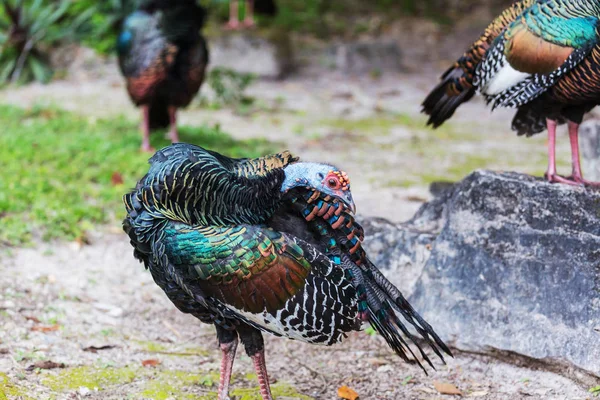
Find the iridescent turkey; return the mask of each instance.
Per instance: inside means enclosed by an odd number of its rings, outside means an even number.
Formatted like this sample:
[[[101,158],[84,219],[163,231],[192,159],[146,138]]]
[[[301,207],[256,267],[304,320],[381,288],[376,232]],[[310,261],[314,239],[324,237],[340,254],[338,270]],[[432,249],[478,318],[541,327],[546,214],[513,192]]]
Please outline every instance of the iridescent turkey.
[[[421,358],[434,367],[417,340],[417,336],[443,360],[442,351],[450,355],[450,350],[400,293],[371,262],[361,246],[364,233],[354,217],[355,208],[347,175],[332,165],[302,162],[287,152],[256,159],[233,159],[193,145],[173,144],[157,153],[150,159],[150,169],[132,192],[124,196],[127,213],[123,228],[131,240],[135,257],[143,262],[157,283],[179,310],[215,326],[222,353],[219,399],[227,399],[238,336],[255,365],[263,399],[271,399],[261,331],[314,344],[330,345],[339,342],[349,333],[368,323],[379,332],[393,350],[406,361],[413,359],[423,368],[408,342],[413,343]]]
[[[205,10],[197,5],[195,0],[143,0],[139,8],[125,20],[117,45],[120,69],[126,79],[128,93],[135,105],[141,107],[143,116],[142,129],[142,151],[154,151],[150,144],[150,131],[170,126],[170,138],[174,143],[179,141],[176,113],[179,108],[187,107],[198,92],[204,79],[206,66],[208,62],[208,52],[205,41],[200,32],[205,18]]]
[[[451,117],[459,106],[472,98],[476,91],[482,94],[493,109],[497,107],[508,107],[519,108],[512,122],[512,129],[523,135],[531,136],[548,129],[549,145],[549,161],[546,175],[547,181],[571,184],[594,184],[583,179],[580,164],[578,137],[578,129],[584,115],[600,103],[600,37],[598,32],[600,13],[600,1],[586,0],[522,0],[515,3],[492,22],[481,36],[454,65],[443,74],[440,82],[423,102],[423,111],[430,116],[428,124],[438,127]],[[555,161],[556,125],[566,122],[568,126],[572,155],[572,176],[568,178],[557,175]]]

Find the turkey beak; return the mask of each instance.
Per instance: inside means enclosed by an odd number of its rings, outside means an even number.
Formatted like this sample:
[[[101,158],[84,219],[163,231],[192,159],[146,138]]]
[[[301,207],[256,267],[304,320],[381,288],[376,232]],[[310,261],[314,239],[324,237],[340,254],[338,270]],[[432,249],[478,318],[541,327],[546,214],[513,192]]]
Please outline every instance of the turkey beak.
[[[343,193],[341,197],[342,200],[345,204],[352,212],[352,214],[356,214],[356,206],[353,200],[352,194],[351,194],[349,190]]]

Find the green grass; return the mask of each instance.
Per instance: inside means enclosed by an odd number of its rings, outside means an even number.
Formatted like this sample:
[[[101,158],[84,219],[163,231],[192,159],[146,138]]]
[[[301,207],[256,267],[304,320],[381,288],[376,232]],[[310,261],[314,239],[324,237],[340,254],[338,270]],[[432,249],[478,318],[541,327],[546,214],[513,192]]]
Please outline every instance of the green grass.
[[[85,234],[96,225],[116,221],[124,217],[124,209],[121,202],[122,195],[135,185],[136,181],[146,173],[148,154],[139,153],[140,139],[137,123],[121,117],[99,120],[47,107],[35,107],[25,110],[10,106],[0,105],[0,212],[0,246],[28,245],[37,240],[85,238]],[[182,141],[195,144],[237,157],[254,157],[276,151],[275,145],[263,140],[236,141],[217,127],[182,127],[180,134]],[[153,147],[161,148],[169,144],[161,131],[152,135]]]

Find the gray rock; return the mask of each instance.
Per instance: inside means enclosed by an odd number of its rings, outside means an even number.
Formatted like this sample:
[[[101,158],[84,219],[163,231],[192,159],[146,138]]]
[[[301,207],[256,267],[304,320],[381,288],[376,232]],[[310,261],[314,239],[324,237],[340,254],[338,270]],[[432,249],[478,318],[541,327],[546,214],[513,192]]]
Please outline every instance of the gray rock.
[[[242,33],[233,32],[222,36],[209,38],[210,54],[210,68],[220,67],[231,69],[239,73],[249,73],[262,78],[275,79],[284,78],[294,67],[294,59],[291,45],[287,34],[272,32],[264,35],[254,31],[246,31]]]
[[[582,157],[582,161],[586,179],[593,181],[600,181],[600,122],[597,120],[590,120],[583,123],[580,127],[580,142]]]
[[[540,365],[587,382],[600,378],[600,192],[546,183],[532,177],[511,173],[497,173],[478,171],[425,205],[411,222],[397,226],[379,221],[366,222],[368,238],[365,245],[379,266],[394,283],[407,291],[414,306],[449,344],[462,350],[534,360]]]

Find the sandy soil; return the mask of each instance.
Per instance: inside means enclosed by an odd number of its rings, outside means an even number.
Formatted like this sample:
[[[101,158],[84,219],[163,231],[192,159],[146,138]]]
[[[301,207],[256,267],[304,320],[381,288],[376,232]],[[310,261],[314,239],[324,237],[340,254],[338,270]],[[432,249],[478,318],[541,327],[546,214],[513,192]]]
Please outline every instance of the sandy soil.
[[[13,249],[0,255],[0,385],[9,399],[141,399],[214,398],[220,356],[212,328],[179,313],[153,283],[149,274],[133,259],[129,243],[116,224],[91,234],[91,244],[65,243],[40,244],[36,249]],[[453,163],[476,154],[498,169],[520,167],[521,171],[540,173],[544,170],[544,138],[518,139],[506,131],[510,112],[502,111],[489,115],[479,100],[464,107],[457,116],[454,129],[439,136],[423,129],[418,105],[439,71],[425,71],[418,75],[395,74],[375,80],[367,77],[349,77],[331,73],[279,82],[258,82],[249,91],[269,109],[282,104],[281,110],[242,116],[230,110],[208,111],[195,106],[181,114],[182,124],[218,124],[237,138],[264,137],[278,141],[307,160],[326,160],[343,166],[353,179],[353,190],[360,213],[400,221],[407,219],[430,196],[421,176],[429,169],[442,176]],[[437,393],[433,382],[454,384],[464,396],[483,399],[589,399],[588,389],[558,375],[505,364],[494,360],[460,353],[428,376],[414,366],[401,363],[378,337],[356,332],[343,344],[332,348],[314,347],[277,338],[267,337],[268,363],[277,398],[335,399],[338,386],[349,385],[365,399],[437,399],[453,397]],[[89,116],[109,117],[123,113],[135,119],[138,112],[130,105],[116,70],[109,68],[100,80],[86,78],[7,90],[0,93],[0,101],[26,106],[46,101]],[[245,399],[256,398],[256,384],[249,358],[240,353],[236,364],[232,395]],[[48,370],[42,368],[44,360],[65,364],[65,368]],[[403,122],[390,127],[388,122],[399,111]],[[560,150],[567,161],[567,143],[563,139]],[[142,366],[143,360],[158,360],[155,366]],[[413,184],[397,184],[404,177]],[[91,346],[108,348],[89,352]]]

